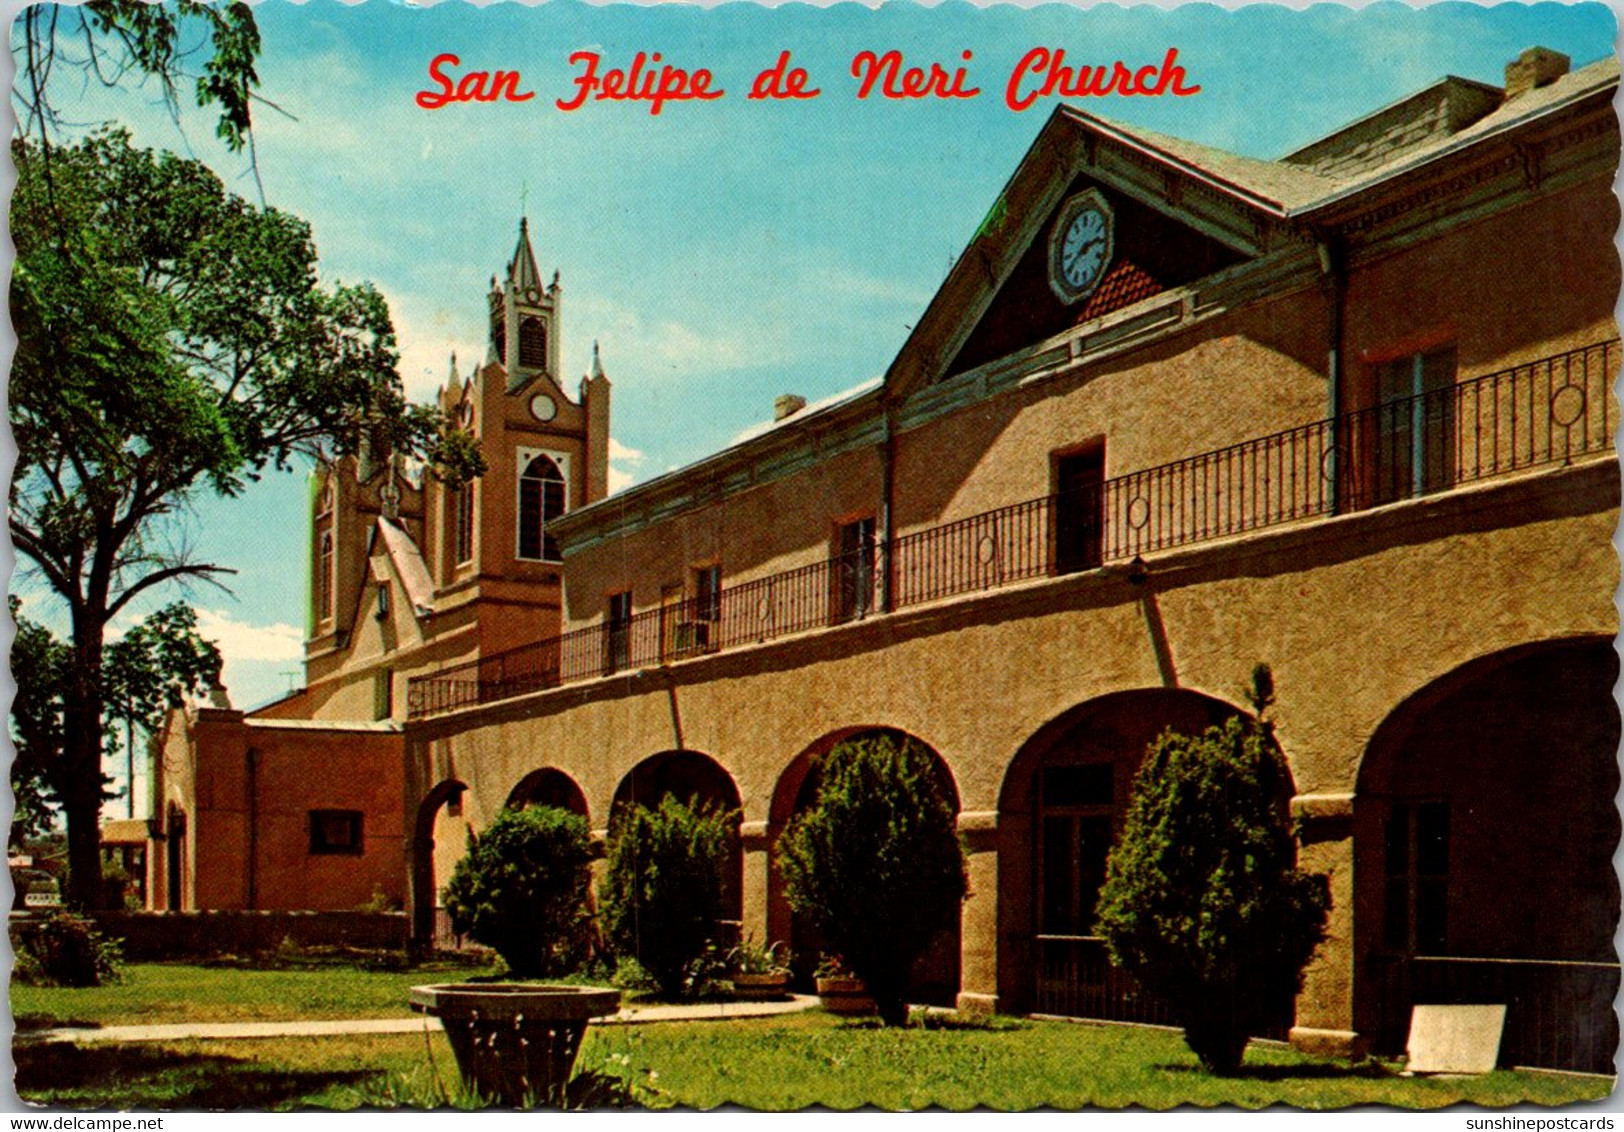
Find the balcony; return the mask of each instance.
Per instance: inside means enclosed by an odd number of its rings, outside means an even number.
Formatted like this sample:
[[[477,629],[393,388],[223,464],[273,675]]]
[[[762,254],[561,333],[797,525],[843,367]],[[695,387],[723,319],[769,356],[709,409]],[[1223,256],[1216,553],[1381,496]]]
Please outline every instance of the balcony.
[[[1351,512],[1611,450],[1615,422],[1610,388],[1620,360],[1617,338],[1418,395],[1107,480],[1084,489],[1023,502],[871,545],[820,562],[633,615],[629,620],[594,626],[409,680],[408,717],[416,719],[559,686],[766,642],[928,602],[1134,559],[1139,556],[1309,519]]]

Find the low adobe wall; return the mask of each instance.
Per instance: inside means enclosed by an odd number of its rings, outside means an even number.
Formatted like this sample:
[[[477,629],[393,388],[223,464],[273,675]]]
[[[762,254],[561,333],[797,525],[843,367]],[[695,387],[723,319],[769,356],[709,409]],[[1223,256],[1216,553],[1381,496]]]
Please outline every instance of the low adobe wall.
[[[245,911],[133,912],[100,911],[91,913],[102,933],[123,939],[126,959],[142,961],[273,951],[285,942],[301,948],[342,947],[369,950],[405,950],[408,935],[406,914],[398,912],[314,911]]]

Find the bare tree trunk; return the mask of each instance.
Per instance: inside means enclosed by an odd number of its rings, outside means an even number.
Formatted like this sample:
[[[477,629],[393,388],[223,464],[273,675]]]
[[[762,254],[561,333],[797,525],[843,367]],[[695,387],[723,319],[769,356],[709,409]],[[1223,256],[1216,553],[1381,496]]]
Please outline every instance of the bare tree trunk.
[[[67,902],[78,908],[100,908],[103,902],[99,827],[103,790],[102,759],[103,750],[101,677],[104,625],[98,618],[75,617],[72,667],[64,697],[64,734],[62,775],[56,789],[62,801],[67,830],[69,875]]]

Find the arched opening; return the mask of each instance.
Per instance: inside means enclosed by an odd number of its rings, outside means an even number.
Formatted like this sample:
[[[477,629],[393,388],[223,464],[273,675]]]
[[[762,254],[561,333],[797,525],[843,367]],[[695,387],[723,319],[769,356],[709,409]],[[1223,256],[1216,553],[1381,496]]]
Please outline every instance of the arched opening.
[[[181,911],[187,907],[185,888],[187,865],[186,845],[187,825],[186,812],[176,804],[170,803],[167,813],[166,830],[166,908],[171,911]]]
[[[1094,908],[1110,851],[1125,819],[1135,778],[1148,746],[1167,729],[1195,735],[1242,713],[1236,706],[1184,688],[1155,688],[1112,693],[1073,707],[1040,728],[1021,746],[1006,772],[999,803],[998,914],[999,996],[1014,1011],[1161,1024],[1175,1021],[1165,1005],[1143,995],[1109,960],[1102,941],[1094,933]],[[1283,1037],[1291,1022],[1289,1001],[1270,1034]]]
[[[911,737],[931,754],[938,787],[957,815],[961,805],[952,773],[938,752],[926,742],[899,729],[861,725],[828,733],[801,752],[781,773],[769,807],[768,836],[771,858],[767,916],[769,939],[786,942],[792,952],[796,984],[803,989],[812,989],[812,974],[824,949],[823,941],[811,921],[790,909],[778,865],[778,840],[795,816],[815,803],[819,785],[818,767],[820,760],[844,740],[884,734],[899,742]],[[961,931],[958,921],[939,935],[912,969],[909,1002],[953,1006],[960,984]]]
[[[505,803],[506,808],[520,809],[532,806],[549,806],[569,811],[587,819],[589,815],[585,797],[578,785],[563,771],[552,768],[543,768],[531,772],[521,779],[509,794]]]
[[[546,325],[540,317],[528,316],[521,321],[519,331],[519,365],[523,367],[543,369],[547,367],[547,350]]]
[[[705,754],[689,750],[671,750],[646,758],[623,778],[614,795],[609,834],[613,837],[615,814],[625,806],[636,805],[654,808],[668,795],[689,803],[708,803],[733,812],[741,811],[741,799],[734,780],[721,765]],[[724,877],[724,922],[720,925],[719,940],[724,946],[737,942],[742,925],[743,861],[742,845],[735,831]]]
[[[448,779],[437,784],[427,793],[417,808],[410,861],[410,888],[413,943],[419,946],[447,947],[455,945],[455,938],[441,903],[441,892],[456,862],[465,853],[467,824],[463,814],[463,800],[467,786],[458,780]]]
[[[1546,642],[1483,657],[1434,681],[1401,704],[1376,730],[1361,766],[1354,812],[1355,1023],[1386,1052],[1402,1049],[1414,1003],[1501,1003],[1507,1006],[1501,1063],[1611,1073],[1618,1028],[1611,1006],[1620,983],[1612,939],[1619,917],[1619,889],[1611,861],[1621,832],[1617,810],[1619,718],[1612,691],[1619,664],[1610,639]]]

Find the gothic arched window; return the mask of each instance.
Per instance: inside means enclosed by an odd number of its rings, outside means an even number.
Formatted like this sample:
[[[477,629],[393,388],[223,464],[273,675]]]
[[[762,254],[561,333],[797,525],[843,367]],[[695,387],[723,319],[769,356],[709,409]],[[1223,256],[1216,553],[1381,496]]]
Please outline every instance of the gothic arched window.
[[[565,480],[556,462],[544,454],[531,458],[521,473],[519,483],[519,521],[518,556],[522,559],[561,561],[561,554],[553,537],[547,530],[549,522],[565,513]]]
[[[473,559],[474,498],[474,484],[469,480],[452,490],[453,516],[453,539],[455,562],[460,565]]]
[[[545,369],[547,365],[547,351],[546,328],[542,318],[532,316],[524,319],[521,323],[519,331],[519,357],[518,362],[519,366]]]
[[[328,530],[321,534],[318,570],[318,615],[320,620],[327,620],[333,616],[334,574],[334,539],[332,531]]]

